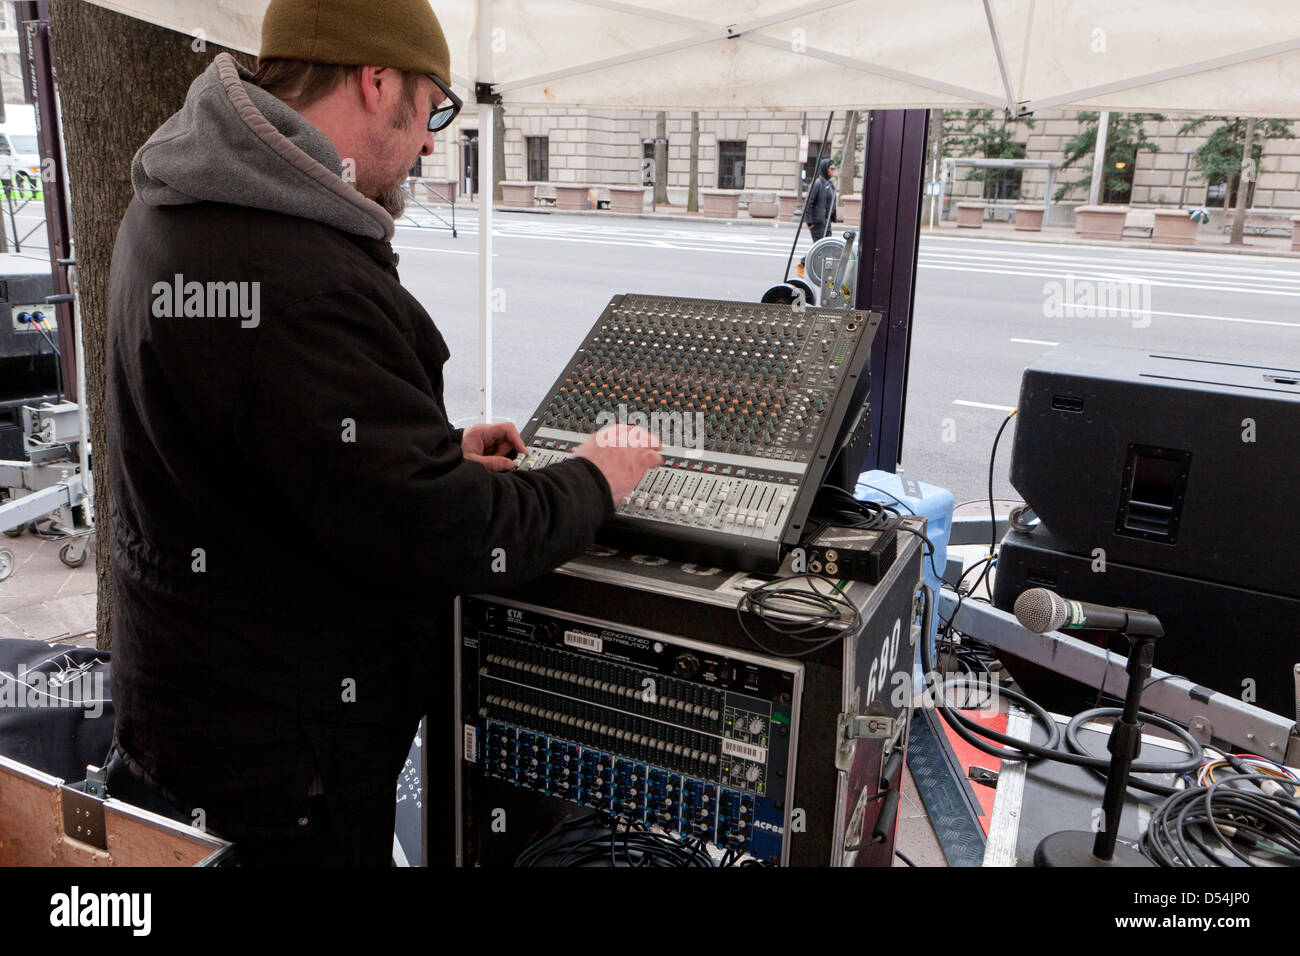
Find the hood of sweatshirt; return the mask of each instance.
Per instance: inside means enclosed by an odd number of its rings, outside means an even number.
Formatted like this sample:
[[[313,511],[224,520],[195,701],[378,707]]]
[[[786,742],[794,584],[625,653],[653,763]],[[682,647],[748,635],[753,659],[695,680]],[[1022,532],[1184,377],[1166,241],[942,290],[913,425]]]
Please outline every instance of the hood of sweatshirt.
[[[249,82],[251,75],[224,52],[191,84],[183,108],[168,119],[135,154],[131,168],[134,194],[148,206],[178,205],[210,201],[276,212],[319,222],[347,233],[388,241],[394,234],[394,220],[380,205],[365,197],[343,178],[343,165],[337,150],[326,136],[280,100]]]

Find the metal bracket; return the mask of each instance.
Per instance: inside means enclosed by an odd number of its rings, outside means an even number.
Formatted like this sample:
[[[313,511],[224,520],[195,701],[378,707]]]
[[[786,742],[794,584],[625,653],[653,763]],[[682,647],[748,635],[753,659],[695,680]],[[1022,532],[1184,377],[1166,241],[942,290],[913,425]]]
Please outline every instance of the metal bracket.
[[[841,713],[837,721],[837,742],[836,765],[838,770],[846,771],[850,770],[856,739],[872,739],[893,740],[899,726],[899,721],[884,715],[857,715]]]
[[[106,852],[108,848],[105,817],[103,801],[89,794],[66,785],[60,785],[63,835]]]
[[[1192,737],[1202,744],[1211,744],[1213,739],[1213,728],[1211,722],[1207,717],[1200,715],[1194,715],[1189,723],[1189,731]]]
[[[976,766],[972,766],[968,768],[968,777],[972,782],[996,788],[999,777],[998,771]]]
[[[86,793],[102,800],[107,798],[106,769],[92,765],[88,765],[84,789]]]
[[[495,105],[502,103],[502,94],[494,90],[493,83],[478,81],[475,85],[475,99],[478,104],[488,104]]]

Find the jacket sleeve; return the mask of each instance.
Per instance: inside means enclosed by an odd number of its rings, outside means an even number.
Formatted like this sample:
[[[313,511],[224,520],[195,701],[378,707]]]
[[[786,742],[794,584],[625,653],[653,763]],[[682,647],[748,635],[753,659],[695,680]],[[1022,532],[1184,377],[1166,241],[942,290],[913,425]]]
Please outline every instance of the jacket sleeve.
[[[811,225],[818,222],[818,202],[820,194],[820,176],[810,188],[805,201],[806,210],[805,219],[806,224]]]
[[[301,531],[354,572],[377,581],[452,594],[513,588],[580,554],[614,510],[609,484],[592,462],[578,458],[535,471],[494,473],[465,457],[415,351],[391,320],[369,298],[344,292],[313,297],[267,317],[255,333],[234,415],[235,442],[254,472],[287,502]]]

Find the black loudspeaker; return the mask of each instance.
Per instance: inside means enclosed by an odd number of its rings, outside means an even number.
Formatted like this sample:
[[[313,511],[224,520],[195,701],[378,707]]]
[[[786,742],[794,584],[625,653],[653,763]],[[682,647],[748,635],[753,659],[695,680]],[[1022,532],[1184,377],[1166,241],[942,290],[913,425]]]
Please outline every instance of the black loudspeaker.
[[[1300,579],[1287,559],[1300,536],[1300,508],[1285,504],[1300,443],[1300,370],[1100,347],[1062,346],[1047,354],[1024,372],[1011,466],[1011,482],[1067,553],[1091,557],[1101,548],[1107,561],[1300,598]]]
[[[1300,601],[1300,581],[1291,561],[1300,531],[1300,509],[1286,502],[1300,438],[1300,369],[1089,346],[1060,346],[1024,371],[1011,469],[1011,482],[1043,522],[1032,534],[1009,533],[1000,550],[994,604],[1009,612],[1023,589],[1045,586],[1075,600],[1143,609],[1159,615],[1167,633],[1157,652],[1158,667],[1287,715],[1295,709],[1293,667],[1300,657],[1295,637]],[[1036,676],[1022,664],[1008,664],[1032,684]]]
[[[1156,666],[1222,693],[1247,700],[1279,714],[1292,715],[1296,706],[1292,669],[1300,657],[1296,622],[1300,620],[1300,598],[1107,561],[1104,572],[1094,570],[1095,558],[1071,554],[1045,527],[1028,534],[1011,531],[1001,545],[994,590],[994,604],[1010,612],[1018,595],[1028,588],[1047,587],[1069,598],[1103,605],[1135,607],[1158,615],[1166,631],[1156,650]],[[1048,673],[1009,656],[1004,662],[1028,692],[1046,706],[1066,712],[1094,706],[1101,675],[1076,675],[1087,687],[1068,687]],[[1118,655],[1128,654],[1125,640],[1105,632],[1071,631],[1075,637],[1093,637],[1096,645],[1114,637],[1111,647]],[[1107,694],[1123,697],[1123,686],[1106,686]]]

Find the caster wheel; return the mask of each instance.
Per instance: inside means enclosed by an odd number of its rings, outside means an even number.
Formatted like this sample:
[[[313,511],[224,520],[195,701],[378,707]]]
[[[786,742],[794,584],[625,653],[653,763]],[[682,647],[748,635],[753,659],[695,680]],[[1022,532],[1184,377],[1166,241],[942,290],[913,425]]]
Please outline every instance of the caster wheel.
[[[85,564],[88,556],[88,549],[84,547],[81,551],[80,556],[72,559],[71,554],[74,544],[75,543],[71,542],[62,547],[59,552],[59,558],[65,565],[71,568],[75,568],[80,567]]]
[[[15,561],[13,552],[7,549],[0,549],[0,582],[11,576],[15,568]]]

